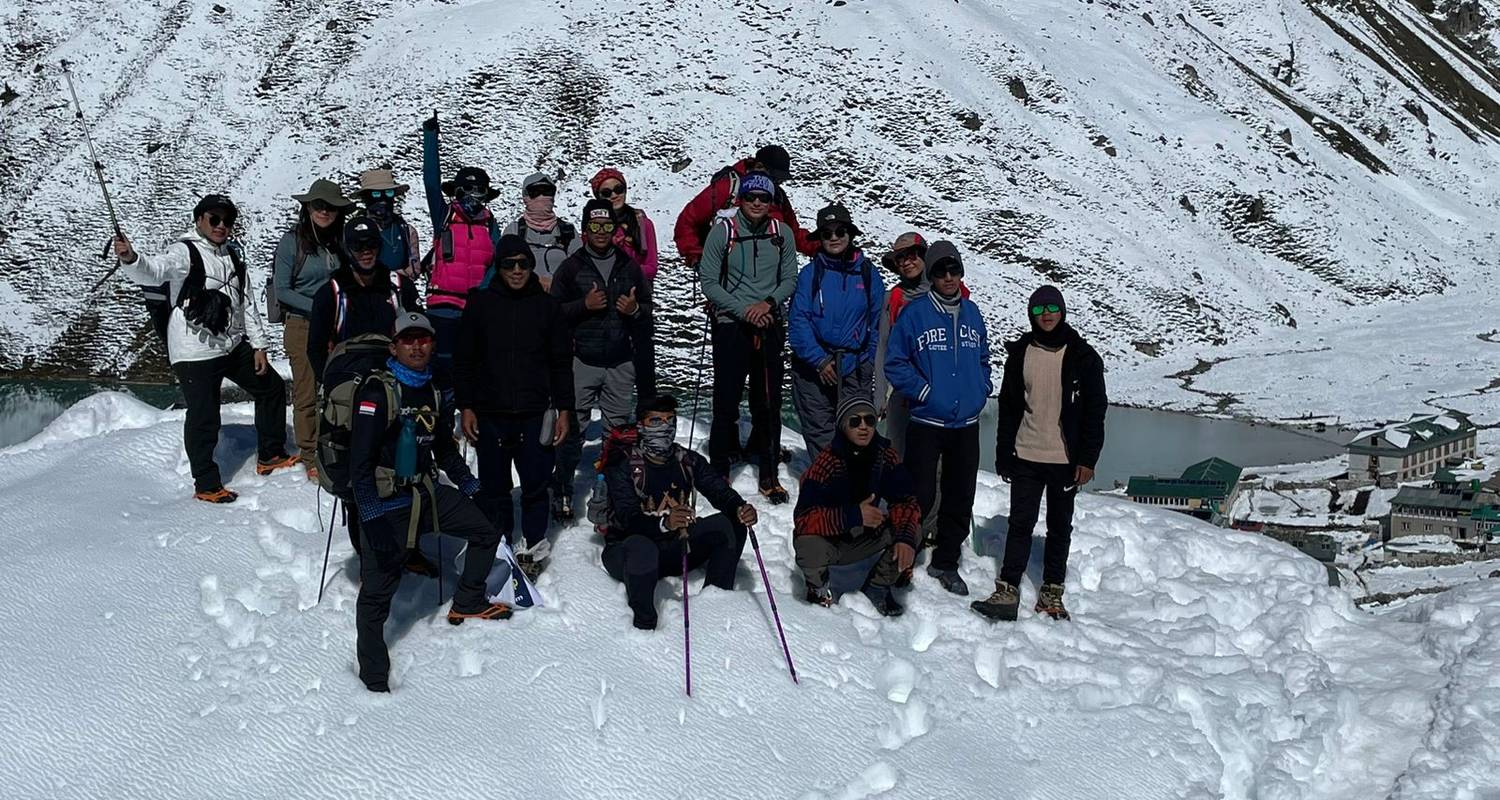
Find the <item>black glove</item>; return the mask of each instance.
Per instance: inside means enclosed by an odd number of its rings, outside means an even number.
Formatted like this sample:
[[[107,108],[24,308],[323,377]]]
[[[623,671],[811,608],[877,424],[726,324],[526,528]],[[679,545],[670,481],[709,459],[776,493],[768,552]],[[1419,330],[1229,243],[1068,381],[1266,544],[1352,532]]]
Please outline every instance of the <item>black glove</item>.
[[[382,514],[374,519],[361,521],[361,532],[366,539],[376,563],[383,568],[390,569],[398,568],[403,564],[405,556],[405,542],[386,515]]]
[[[1004,482],[1009,483],[1013,481],[1015,470],[1015,456],[1011,455],[1003,455],[997,454],[996,463],[996,473],[1001,477]]]

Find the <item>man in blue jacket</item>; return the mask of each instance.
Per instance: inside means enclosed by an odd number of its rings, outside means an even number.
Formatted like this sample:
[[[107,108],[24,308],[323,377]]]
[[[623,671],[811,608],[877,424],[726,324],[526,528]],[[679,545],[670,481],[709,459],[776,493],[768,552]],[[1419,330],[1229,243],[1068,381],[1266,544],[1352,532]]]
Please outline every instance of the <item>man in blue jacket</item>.
[[[820,250],[800,272],[790,306],[788,335],[792,351],[792,390],[809,457],[814,458],[833,442],[835,429],[834,412],[842,402],[856,398],[871,399],[880,314],[885,286],[870,263],[853,245],[852,238],[860,233],[843,205],[835,203],[819,211],[812,238],[820,243]]]
[[[889,342],[885,370],[891,386],[907,400],[911,418],[906,441],[906,462],[916,484],[916,495],[925,516],[933,511],[941,471],[941,505],[938,509],[934,550],[927,571],[950,593],[967,596],[968,588],[958,573],[960,548],[969,531],[979,462],[979,416],[992,390],[990,356],[984,321],[976,305],[962,295],[963,265],[958,251],[950,241],[933,242],[927,253],[928,274],[933,286],[927,296],[913,301],[897,320]]]

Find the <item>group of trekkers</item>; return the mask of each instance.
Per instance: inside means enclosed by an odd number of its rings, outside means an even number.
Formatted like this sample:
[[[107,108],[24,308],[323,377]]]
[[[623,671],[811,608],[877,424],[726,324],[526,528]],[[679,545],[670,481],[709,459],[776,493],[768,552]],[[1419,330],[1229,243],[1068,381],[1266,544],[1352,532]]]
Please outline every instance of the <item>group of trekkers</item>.
[[[555,179],[539,171],[519,182],[519,213],[504,218],[487,172],[465,165],[443,179],[436,115],[423,123],[423,172],[429,217],[421,232],[400,214],[408,189],[388,168],[364,171],[355,198],[327,179],[294,196],[298,218],[277,244],[264,306],[247,287],[246,258],[233,237],[239,210],[228,196],[210,193],[193,208],[193,227],[158,255],[141,254],[121,235],[113,246],[126,275],[148,289],[186,405],[184,441],[199,501],[234,502],[214,461],[222,381],[228,377],[254,399],[258,475],[298,466],[343,502],[361,578],[357,614],[359,676],[371,691],[387,691],[390,665],[382,630],[402,574],[442,575],[416,546],[419,535],[439,532],[469,543],[447,620],[506,619],[513,608],[487,594],[486,581],[498,556],[523,590],[550,561],[550,522],[574,520],[577,473],[592,412],[599,410],[602,444],[585,510],[603,539],[602,566],[623,585],[636,629],[655,629],[657,580],[703,567],[707,583],[730,590],[757,509],[731,486],[738,464],[754,466],[765,503],[784,504],[781,396],[787,370],[809,462],[800,474],[792,542],[808,603],[832,606],[842,591],[859,589],[884,616],[903,613],[895,591],[909,585],[921,549],[931,546],[926,572],[948,593],[969,594],[959,570],[962,543],[970,534],[980,455],[979,415],[994,392],[989,332],[965,282],[959,247],[911,232],[898,236],[877,267],[856,244],[862,234],[848,208],[835,201],[804,226],[786,194],[792,158],[775,144],[720,170],[678,215],[672,236],[688,271],[661,274],[655,225],[627,200],[626,176],[612,167],[597,171],[576,224],[557,215]],[[1047,546],[1036,613],[1066,620],[1063,592],[1075,494],[1090,480],[1102,445],[1106,400],[1101,359],[1067,322],[1067,305],[1056,287],[1035,290],[1024,312],[1030,330],[1006,346],[994,469],[1013,486],[1008,537],[994,593],[970,606],[991,619],[1015,620],[1041,501],[1047,499]],[[669,276],[701,287],[712,363],[694,365],[699,381],[710,380],[712,418],[705,456],[680,443],[677,397],[656,390],[655,280]],[[286,450],[286,383],[268,361],[270,324],[279,320],[291,373],[293,455]],[[741,440],[741,404],[748,385],[749,440]],[[472,444],[479,474],[470,474],[460,443]],[[700,517],[694,500],[699,494],[719,513]]]

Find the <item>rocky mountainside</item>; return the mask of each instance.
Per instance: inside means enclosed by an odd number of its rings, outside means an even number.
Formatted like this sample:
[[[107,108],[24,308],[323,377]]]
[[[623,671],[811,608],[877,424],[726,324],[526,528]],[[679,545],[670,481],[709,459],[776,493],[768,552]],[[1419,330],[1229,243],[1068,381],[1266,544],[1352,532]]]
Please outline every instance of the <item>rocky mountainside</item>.
[[[0,141],[0,369],[144,376],[163,369],[131,287],[118,277],[87,294],[110,265],[98,255],[109,228],[56,64],[70,59],[126,229],[141,243],[163,243],[186,228],[193,199],[205,190],[227,190],[246,208],[244,233],[258,275],[295,207],[287,196],[322,175],[352,186],[357,171],[389,162],[415,188],[405,207],[421,217],[419,121],[437,108],[444,122],[446,165],[482,164],[505,190],[497,205],[517,210],[520,177],[538,168],[561,175],[560,211],[576,216],[595,168],[615,164],[630,177],[633,202],[652,213],[665,237],[680,205],[722,164],[772,140],[792,150],[797,174],[788,191],[805,214],[835,197],[850,205],[876,251],[908,227],[957,240],[970,255],[970,283],[1000,332],[1018,325],[1026,291],[1039,282],[1058,282],[1071,297],[1075,319],[1121,370],[1424,296],[1494,290],[1500,81],[1495,0],[1030,0],[1024,3],[920,0],[805,2],[675,0],[647,3],[240,0],[86,4],[16,0],[0,11],[4,112]],[[697,338],[686,282],[669,250],[661,282],[671,369],[686,375]]]

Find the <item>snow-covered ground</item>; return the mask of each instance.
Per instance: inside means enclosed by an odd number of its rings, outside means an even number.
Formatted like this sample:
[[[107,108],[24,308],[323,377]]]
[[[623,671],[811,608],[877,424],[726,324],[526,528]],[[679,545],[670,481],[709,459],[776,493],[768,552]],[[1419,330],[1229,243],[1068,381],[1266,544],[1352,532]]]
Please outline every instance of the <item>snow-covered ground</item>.
[[[497,624],[448,627],[433,582],[407,578],[393,612],[394,695],[369,697],[353,674],[354,561],[341,530],[335,532],[327,596],[316,604],[324,538],[312,488],[300,475],[253,476],[250,408],[230,405],[218,456],[242,500],[223,508],[193,502],[180,445],[180,412],[160,412],[117,394],[83,400],[32,441],[0,452],[0,537],[11,567],[0,589],[6,672],[0,688],[0,783],[13,798],[395,797],[676,798],[1046,797],[1051,798],[1491,798],[1500,790],[1500,586],[1486,581],[1377,615],[1356,609],[1345,591],[1325,586],[1323,569],[1288,546],[1112,498],[1081,497],[1068,590],[1076,621],[990,625],[919,576],[902,620],[884,620],[858,595],[827,611],[797,600],[788,508],[761,505],[760,539],[802,683],[788,678],[750,552],[732,594],[691,583],[695,697],[683,697],[680,583],[668,579],[658,592],[663,624],[654,634],[631,631],[621,588],[602,572],[597,539],[579,525],[558,533],[555,561],[540,584],[555,604]],[[981,473],[977,514],[984,532],[1009,510],[1007,487]],[[993,561],[966,555],[965,578],[981,593],[993,577]]]

